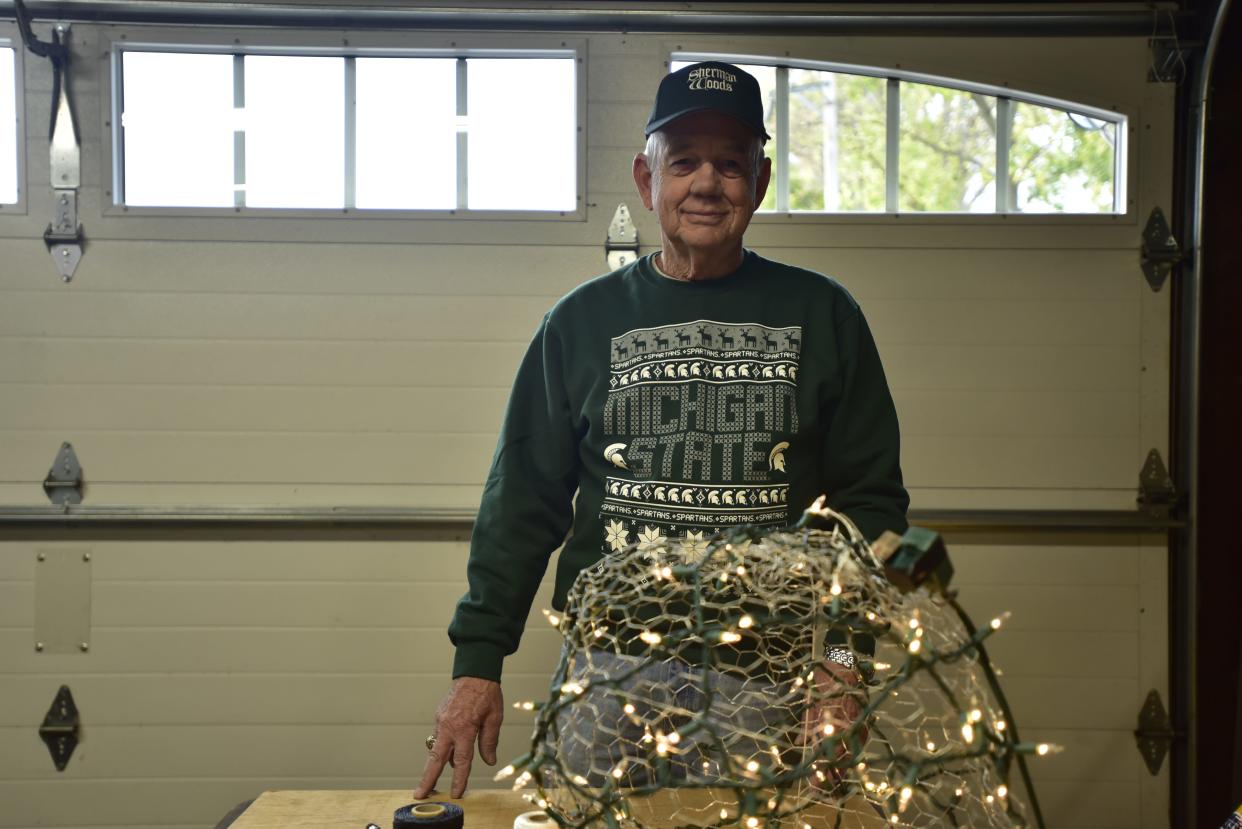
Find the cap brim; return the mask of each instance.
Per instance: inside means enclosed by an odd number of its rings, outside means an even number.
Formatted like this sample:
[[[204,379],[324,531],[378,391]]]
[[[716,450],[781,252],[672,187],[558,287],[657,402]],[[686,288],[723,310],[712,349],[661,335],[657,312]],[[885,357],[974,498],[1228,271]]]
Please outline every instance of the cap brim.
[[[762,128],[756,132],[752,124],[735,115],[710,106],[700,106],[685,109],[647,124],[644,137],[649,137],[652,133],[685,116],[699,112],[709,111],[716,112],[734,119],[765,140],[771,140],[771,136]]]

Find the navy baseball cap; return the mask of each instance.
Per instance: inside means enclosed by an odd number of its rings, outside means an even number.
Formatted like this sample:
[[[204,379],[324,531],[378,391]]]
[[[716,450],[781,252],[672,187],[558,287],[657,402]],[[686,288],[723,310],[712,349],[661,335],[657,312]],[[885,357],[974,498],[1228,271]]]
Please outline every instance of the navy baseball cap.
[[[645,137],[680,117],[697,111],[714,111],[736,118],[765,140],[771,138],[764,129],[763,104],[758,82],[753,76],[732,64],[710,61],[692,64],[666,75],[659,85],[653,109],[645,130]]]

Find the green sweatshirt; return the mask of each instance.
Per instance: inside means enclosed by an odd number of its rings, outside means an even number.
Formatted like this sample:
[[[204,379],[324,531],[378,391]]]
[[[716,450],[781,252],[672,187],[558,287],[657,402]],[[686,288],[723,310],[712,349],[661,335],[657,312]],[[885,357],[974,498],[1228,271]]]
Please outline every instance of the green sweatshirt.
[[[460,600],[448,632],[457,650],[452,675],[500,679],[503,658],[517,649],[526,617],[552,552],[564,541],[556,572],[553,607],[561,610],[577,573],[633,543],[686,551],[693,559],[716,530],[743,524],[787,526],[822,492],[872,540],[885,530],[904,531],[908,496],[902,484],[897,416],[872,336],[857,303],[841,285],[823,275],[764,259],[748,250],[740,268],[725,277],[701,282],[676,281],[660,274],[649,257],[583,284],[560,300],[545,316],[520,365],[475,524],[467,570],[470,591]]]

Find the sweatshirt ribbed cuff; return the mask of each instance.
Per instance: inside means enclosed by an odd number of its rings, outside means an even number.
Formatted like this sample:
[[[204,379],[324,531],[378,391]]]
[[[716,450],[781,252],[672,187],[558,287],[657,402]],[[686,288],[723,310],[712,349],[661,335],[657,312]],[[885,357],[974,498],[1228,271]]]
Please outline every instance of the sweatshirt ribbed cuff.
[[[462,676],[476,677],[499,682],[505,653],[501,647],[487,642],[459,644],[455,653],[452,676],[455,679]]]

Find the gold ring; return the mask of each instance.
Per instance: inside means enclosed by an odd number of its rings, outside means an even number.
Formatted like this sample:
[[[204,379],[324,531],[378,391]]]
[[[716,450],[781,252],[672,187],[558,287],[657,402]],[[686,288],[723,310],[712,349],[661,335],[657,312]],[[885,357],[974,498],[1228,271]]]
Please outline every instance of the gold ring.
[[[426,748],[429,752],[434,751],[435,746],[436,742],[436,737],[432,735],[426,738],[424,742]]]

